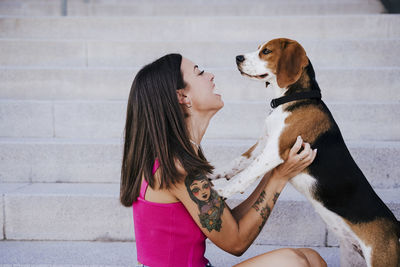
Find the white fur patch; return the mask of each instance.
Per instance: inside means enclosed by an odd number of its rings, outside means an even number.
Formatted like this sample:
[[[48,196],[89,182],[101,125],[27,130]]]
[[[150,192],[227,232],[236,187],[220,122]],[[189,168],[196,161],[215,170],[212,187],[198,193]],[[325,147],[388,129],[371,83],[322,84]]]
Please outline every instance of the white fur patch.
[[[268,74],[272,73],[271,71],[267,69],[267,65],[266,67],[267,62],[263,60],[259,57],[259,50],[257,50],[257,51],[244,54],[244,60],[240,65],[240,67],[241,71],[249,75],[254,76],[262,75],[268,72]],[[260,80],[261,79],[253,78],[254,79]]]
[[[264,176],[268,172],[283,162],[279,153],[279,138],[285,126],[284,122],[289,113],[283,111],[282,107],[277,107],[266,119],[266,128],[268,139],[260,154],[243,170],[229,180],[229,182],[223,179],[215,180],[214,187],[221,196],[228,198],[234,194],[239,192],[243,193],[247,187],[251,185],[256,180]]]
[[[259,54],[261,49],[267,43],[263,43],[257,51],[244,54],[244,61],[240,63],[239,70],[243,73],[247,74],[249,78],[260,81],[264,81],[269,82],[275,93],[275,97],[279,97],[283,95],[287,88],[280,88],[277,83],[277,78],[273,71],[267,67],[268,62],[260,58]],[[269,74],[265,78],[256,77],[251,76],[257,76],[267,74],[265,73]]]

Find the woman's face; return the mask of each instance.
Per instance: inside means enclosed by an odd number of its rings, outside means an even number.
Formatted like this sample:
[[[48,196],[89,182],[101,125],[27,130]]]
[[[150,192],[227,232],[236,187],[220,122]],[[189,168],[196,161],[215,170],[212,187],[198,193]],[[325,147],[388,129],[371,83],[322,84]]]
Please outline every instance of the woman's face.
[[[186,83],[185,94],[189,99],[191,103],[193,109],[202,112],[211,112],[215,113],[224,106],[224,102],[222,100],[221,95],[214,93],[215,87],[214,81],[214,76],[212,73],[206,72],[201,69],[195,64],[191,61],[182,56],[181,69],[183,74],[183,78]]]
[[[201,179],[203,180],[194,180],[194,182],[190,185],[190,189],[193,195],[198,199],[202,201],[206,201],[209,199],[210,195],[210,186],[209,182],[205,179]]]

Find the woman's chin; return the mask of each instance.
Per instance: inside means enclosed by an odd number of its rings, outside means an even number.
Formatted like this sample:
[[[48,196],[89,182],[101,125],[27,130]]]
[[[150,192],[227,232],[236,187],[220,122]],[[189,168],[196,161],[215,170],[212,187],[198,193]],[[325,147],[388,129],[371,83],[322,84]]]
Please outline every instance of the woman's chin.
[[[217,111],[223,108],[224,106],[224,102],[220,96],[220,100],[219,100],[217,105],[216,106]]]
[[[220,102],[222,102],[222,105],[225,103],[223,102],[221,94],[214,93],[216,94],[213,94],[217,97]]]

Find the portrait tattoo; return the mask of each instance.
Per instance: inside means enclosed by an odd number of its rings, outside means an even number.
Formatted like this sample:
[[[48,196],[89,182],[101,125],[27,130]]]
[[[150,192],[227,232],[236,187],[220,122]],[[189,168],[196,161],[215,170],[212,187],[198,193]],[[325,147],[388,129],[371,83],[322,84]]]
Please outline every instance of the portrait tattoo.
[[[203,227],[210,231],[215,230],[219,232],[222,226],[222,222],[221,218],[225,204],[222,198],[218,195],[216,191],[211,188],[211,185],[208,179],[205,175],[201,174],[195,177],[188,176],[185,180],[185,184],[188,191],[190,197],[198,206],[200,214],[199,215],[200,221]]]

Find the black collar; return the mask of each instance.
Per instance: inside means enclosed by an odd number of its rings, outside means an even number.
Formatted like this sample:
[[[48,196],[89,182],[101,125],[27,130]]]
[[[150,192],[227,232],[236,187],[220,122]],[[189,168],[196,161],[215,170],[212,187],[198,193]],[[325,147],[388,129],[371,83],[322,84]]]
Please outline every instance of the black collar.
[[[313,98],[320,99],[322,98],[319,86],[315,78],[315,73],[312,65],[310,59],[307,68],[307,73],[311,81],[311,91],[297,93],[286,96],[280,97],[281,98],[272,99],[270,104],[272,108],[275,108],[282,104],[293,101],[297,100]]]
[[[297,100],[313,98],[321,99],[321,95],[320,91],[315,90],[311,90],[313,91],[302,92],[281,97],[280,98],[272,99],[270,104],[272,108],[275,108],[282,104],[293,101]]]

